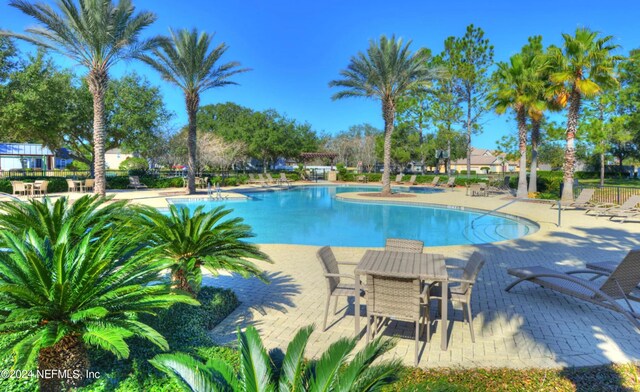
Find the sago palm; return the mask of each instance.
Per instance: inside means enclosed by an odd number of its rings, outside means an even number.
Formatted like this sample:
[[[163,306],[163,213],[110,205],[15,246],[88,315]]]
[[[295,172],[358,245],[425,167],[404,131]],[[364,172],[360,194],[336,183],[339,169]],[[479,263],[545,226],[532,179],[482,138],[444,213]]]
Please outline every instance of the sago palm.
[[[242,218],[224,219],[232,211],[220,206],[209,212],[205,212],[202,205],[191,212],[188,207],[178,207],[171,205],[167,215],[153,208],[140,209],[140,217],[142,225],[147,227],[151,232],[149,237],[161,251],[164,257],[171,261],[171,273],[174,284],[179,288],[190,293],[195,297],[200,288],[202,277],[202,266],[215,275],[220,269],[236,273],[245,277],[256,276],[263,278],[261,270],[253,263],[247,259],[270,261],[268,256],[259,250],[257,246],[243,241],[253,236],[250,226],[243,224]]]
[[[575,161],[575,140],[582,99],[599,94],[604,87],[617,85],[614,69],[615,62],[622,58],[612,53],[619,47],[611,43],[613,36],[599,37],[598,33],[585,28],[578,28],[573,36],[568,34],[563,34],[563,47],[549,47],[547,58],[547,65],[550,70],[550,79],[553,85],[547,95],[555,97],[558,102],[563,105],[568,104],[565,157],[563,169],[563,180],[564,186],[561,199],[565,201],[573,201],[573,181]]]
[[[280,366],[276,366],[277,361],[272,357],[274,351],[267,353],[255,328],[251,326],[243,333],[238,333],[240,360],[240,368],[238,374],[230,364],[220,359],[214,358],[204,364],[185,354],[159,354],[151,360],[152,364],[168,374],[187,390],[198,392],[211,391],[253,392],[264,391],[351,391],[356,392],[377,391],[397,380],[401,365],[399,360],[384,361],[372,366],[374,361],[393,347],[395,343],[389,340],[376,339],[354,355],[352,360],[348,362],[357,342],[357,338],[343,338],[329,346],[319,359],[305,362],[303,355],[310,336],[313,331],[312,326],[300,329],[288,346]]]
[[[332,96],[333,100],[351,97],[360,97],[377,99],[381,101],[385,129],[384,136],[384,169],[382,179],[383,186],[382,195],[391,195],[390,178],[391,146],[391,137],[394,130],[394,124],[396,112],[396,106],[400,98],[405,97],[412,91],[417,91],[427,87],[431,81],[439,76],[438,72],[428,66],[429,51],[422,49],[412,54],[409,48],[411,41],[404,45],[401,39],[397,39],[393,35],[390,39],[383,35],[378,42],[371,41],[366,53],[361,52],[354,56],[345,70],[340,71],[341,79],[331,81],[328,86],[344,88]]]
[[[102,228],[98,234],[87,231],[83,235],[74,231],[74,220],[66,220],[59,228],[55,240],[41,235],[34,227],[19,231],[0,230],[0,241],[5,251],[0,252],[0,332],[3,336],[1,350],[14,354],[14,368],[24,369],[36,362],[39,371],[70,371],[66,374],[55,373],[53,378],[40,377],[41,391],[61,390],[80,384],[89,366],[87,348],[92,347],[108,351],[120,358],[127,358],[130,352],[126,339],[135,336],[145,338],[164,349],[168,349],[167,342],[156,330],[138,320],[137,314],[155,312],[179,302],[197,305],[197,301],[188,296],[172,292],[169,285],[160,283],[160,274],[167,266],[158,255],[157,249],[145,245],[144,237],[112,225],[108,227],[101,220],[95,223]],[[33,227],[43,224],[53,226],[54,213],[41,222],[33,221]]]
[[[106,126],[105,99],[110,69],[122,59],[129,59],[155,46],[157,39],[140,40],[140,32],[156,20],[155,14],[145,11],[137,13],[130,0],[119,0],[117,4],[110,0],[78,0],[78,4],[73,0],[60,0],[56,1],[58,12],[46,3],[33,3],[21,0],[11,0],[10,4],[36,20],[40,26],[27,29],[27,35],[4,31],[0,33],[28,41],[37,45],[57,52],[88,68],[87,82],[93,98],[93,126],[95,193],[105,196],[106,188],[105,165],[105,132]]]
[[[196,118],[200,103],[200,95],[210,89],[235,84],[230,78],[237,74],[249,70],[239,68],[240,62],[220,63],[222,57],[229,47],[223,42],[211,49],[213,36],[204,32],[198,32],[195,28],[191,31],[184,29],[176,32],[170,29],[170,37],[162,40],[161,44],[148,55],[143,55],[139,58],[159,72],[163,79],[178,86],[183,92],[188,116],[188,134],[187,138],[188,160],[188,194],[195,194],[196,142],[197,137],[196,124]]]

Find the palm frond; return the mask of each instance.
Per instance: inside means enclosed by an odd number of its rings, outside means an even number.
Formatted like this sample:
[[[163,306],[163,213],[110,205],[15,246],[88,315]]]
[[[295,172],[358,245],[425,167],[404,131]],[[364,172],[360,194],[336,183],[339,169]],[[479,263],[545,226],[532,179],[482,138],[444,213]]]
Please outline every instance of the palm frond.
[[[176,353],[174,354],[160,354],[149,360],[151,364],[168,375],[186,390],[201,392],[218,391],[227,391],[231,389],[220,385],[216,388],[213,382],[213,378],[208,368],[200,362],[185,354]]]
[[[249,326],[243,334],[238,330],[239,350],[241,355],[240,374],[244,386],[244,390],[263,392],[271,390],[272,374],[270,359],[266,351],[256,330],[253,326]]]

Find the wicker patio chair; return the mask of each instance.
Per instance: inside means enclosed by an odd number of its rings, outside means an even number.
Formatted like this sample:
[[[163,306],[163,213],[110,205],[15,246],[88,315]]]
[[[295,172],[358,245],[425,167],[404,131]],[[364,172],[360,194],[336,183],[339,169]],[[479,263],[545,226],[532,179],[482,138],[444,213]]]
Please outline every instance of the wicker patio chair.
[[[610,274],[606,275],[606,279],[600,286],[591,280],[580,278],[572,275],[578,273],[603,275],[600,272],[586,269],[582,271],[572,271],[566,273],[539,266],[509,269],[508,273],[518,279],[506,287],[504,291],[508,291],[521,282],[528,281],[544,287],[594,304],[621,313],[640,331],[640,314],[635,311],[629,301],[640,302],[640,297],[634,295],[633,291],[640,282],[640,248],[629,252]],[[617,300],[624,300],[628,309],[623,307]]]
[[[136,190],[140,188],[147,188],[147,186],[141,183],[138,176],[129,176],[129,180],[130,182],[128,185],[129,188],[135,188]]]
[[[84,191],[88,192],[89,190],[94,191],[95,179],[85,179],[84,184]]]
[[[461,269],[462,273],[460,278],[450,277],[448,281],[453,284],[448,284],[449,294],[449,299],[453,302],[457,302],[463,304],[463,320],[469,324],[471,339],[475,344],[475,339],[473,327],[473,315],[471,305],[472,290],[479,273],[485,262],[483,256],[478,252],[473,252],[465,266],[446,265],[448,269]],[[429,299],[435,299],[440,301],[442,306],[447,306],[442,304],[442,286],[438,284],[432,284],[429,291]]]
[[[327,322],[329,308],[331,297],[335,297],[334,308],[334,315],[337,313],[337,307],[338,297],[342,296],[349,297],[355,297],[355,287],[354,283],[343,283],[340,278],[345,278],[350,279],[355,282],[355,276],[352,274],[345,274],[340,272],[339,265],[349,265],[356,266],[357,262],[338,262],[332,250],[329,246],[323,246],[317,253],[317,257],[322,267],[327,286],[327,293],[324,317],[323,326],[323,331],[325,331]],[[363,295],[364,291],[362,289],[359,295]]]
[[[82,187],[80,183],[71,179],[66,179],[66,180],[68,187],[68,192],[78,192],[82,191]]]
[[[367,307],[367,344],[378,329],[378,319],[390,318],[390,319],[413,322],[415,326],[415,356],[414,363],[417,367],[419,357],[419,337],[427,326],[427,343],[430,335],[430,327],[428,321],[429,314],[428,293],[428,285],[423,290],[420,278],[401,278],[370,274],[366,274],[367,283],[366,287],[367,297],[366,301]]]
[[[39,180],[34,182],[33,187],[33,193],[34,195],[38,194],[42,195],[46,195],[49,181],[47,180]]]
[[[423,241],[417,240],[412,240],[391,238],[387,238],[385,245],[385,251],[403,252],[414,253],[422,253],[424,245]]]
[[[26,187],[23,181],[11,181],[13,195],[26,195],[27,191]]]
[[[584,188],[575,200],[567,205],[562,206],[563,209],[568,207],[576,209],[587,209],[587,213],[591,207],[596,207],[596,204],[591,201],[595,193],[596,188]],[[558,206],[558,203],[554,203],[551,207]]]

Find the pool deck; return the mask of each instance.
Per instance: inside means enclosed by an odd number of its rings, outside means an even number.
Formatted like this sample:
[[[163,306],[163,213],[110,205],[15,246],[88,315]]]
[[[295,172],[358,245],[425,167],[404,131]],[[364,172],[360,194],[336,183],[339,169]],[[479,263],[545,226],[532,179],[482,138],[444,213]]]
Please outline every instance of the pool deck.
[[[588,262],[606,260],[621,260],[629,249],[640,247],[640,222],[620,223],[585,215],[584,211],[566,210],[562,212],[562,225],[558,227],[558,210],[545,203],[519,201],[502,208],[501,212],[524,217],[537,222],[541,229],[535,233],[518,239],[488,244],[464,246],[429,247],[427,238],[425,252],[444,253],[453,262],[461,262],[476,249],[486,257],[486,263],[474,288],[472,304],[476,342],[471,342],[468,326],[463,323],[461,308],[455,303],[450,314],[448,351],[440,350],[441,329],[436,321],[432,330],[431,342],[422,347],[419,367],[559,367],[622,363],[640,360],[640,333],[621,315],[525,282],[507,293],[502,289],[514,279],[506,274],[506,268],[533,265],[541,265],[560,270],[576,269]],[[237,330],[253,324],[260,333],[268,349],[279,347],[284,349],[300,327],[315,323],[317,328],[310,339],[306,355],[315,358],[340,337],[354,336],[353,303],[341,298],[336,316],[330,314],[327,332],[321,331],[326,291],[325,281],[315,254],[319,247],[291,245],[260,245],[261,249],[271,257],[274,264],[259,263],[272,282],[267,286],[255,278],[249,279],[223,274],[218,277],[206,276],[203,283],[233,289],[243,304],[212,331],[211,335],[219,344],[234,344]],[[491,210],[514,200],[507,196],[474,197],[466,196],[464,187],[433,194],[418,194],[414,197],[400,199],[402,203],[415,202]],[[400,357],[408,366],[413,363],[413,327],[408,323],[391,322],[384,331],[384,335],[400,337],[398,345],[387,357]],[[166,207],[168,198],[181,196],[168,194],[179,190],[115,191],[115,197],[158,207]],[[340,261],[358,261],[366,248],[335,248],[336,255]],[[361,327],[366,328],[366,319],[362,318]],[[354,194],[344,197],[363,198]],[[358,346],[364,345],[364,334]]]

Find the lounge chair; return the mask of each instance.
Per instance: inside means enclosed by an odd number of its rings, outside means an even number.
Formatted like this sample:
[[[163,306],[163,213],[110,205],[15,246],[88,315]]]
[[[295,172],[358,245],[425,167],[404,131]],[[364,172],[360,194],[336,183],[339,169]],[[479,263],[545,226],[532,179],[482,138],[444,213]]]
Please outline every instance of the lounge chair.
[[[353,297],[356,295],[354,283],[343,283],[340,278],[346,278],[355,282],[355,275],[340,273],[339,265],[350,265],[355,266],[359,263],[353,262],[338,262],[332,250],[329,246],[323,246],[317,253],[317,257],[322,267],[327,285],[327,293],[323,327],[323,331],[326,331],[327,318],[331,297],[336,297],[334,304],[334,316],[337,311],[337,301],[339,296]],[[364,291],[360,291],[359,295],[364,295]]]
[[[406,184],[404,183],[411,185],[415,185],[416,183],[416,175],[412,175],[408,181],[404,182],[399,182],[402,184]]]
[[[469,191],[471,196],[488,196],[488,192],[486,183],[475,183],[469,185],[468,190]]]
[[[620,313],[626,317],[640,331],[640,314],[635,312],[629,301],[640,302],[640,297],[634,296],[633,291],[640,282],[640,249],[629,252],[610,274],[606,276],[606,280],[600,285],[590,280],[580,278],[572,275],[579,273],[594,274],[594,270],[572,271],[566,273],[539,266],[509,269],[508,274],[519,278],[504,289],[508,291],[521,282],[528,281],[549,289],[595,304]],[[628,310],[619,304],[616,300],[625,300]]]
[[[361,175],[357,176],[357,178],[358,183],[359,182],[366,183],[368,182],[368,177],[365,175]]]
[[[595,212],[597,217],[604,215],[613,218],[619,216],[624,216],[633,213],[634,216],[638,211],[636,208],[639,203],[640,205],[640,194],[632,196],[619,206],[617,206],[614,204],[602,204],[589,207],[586,212],[588,214],[591,212]]]
[[[280,173],[280,177],[277,181],[278,183],[282,185],[283,184],[287,184],[285,185],[290,186],[290,182],[287,178],[285,174],[286,173]]]
[[[27,191],[26,187],[23,181],[11,181],[12,188],[13,192],[13,195],[26,195]]]
[[[38,180],[40,181],[35,181],[33,185],[33,194],[36,195],[34,194],[46,195],[49,181],[47,180]]]
[[[423,286],[419,278],[402,278],[371,274],[366,274],[366,288],[367,296],[366,300],[367,310],[367,344],[378,329],[378,320],[387,318],[411,322],[415,323],[415,354],[414,365],[418,365],[420,336],[426,324],[427,330],[427,342],[430,334],[428,290],[428,286]]]
[[[417,240],[400,239],[392,238],[387,238],[385,245],[385,251],[405,252],[412,253],[422,253],[424,245],[423,241]]]
[[[82,187],[81,182],[72,180],[73,179],[68,179],[66,180],[68,187],[68,192],[80,192],[82,191]]]
[[[273,178],[270,173],[266,173],[266,181],[269,183],[275,184],[277,183],[276,179]]]
[[[455,184],[456,177],[454,175],[453,177],[449,177],[447,183],[443,186],[449,187],[453,187],[457,186]]]
[[[402,182],[403,174],[398,174],[396,177],[396,178],[394,182],[398,184],[402,184]]]
[[[434,187],[437,187],[439,185],[440,177],[441,176],[435,176],[433,179],[433,180],[430,185]]]
[[[90,190],[93,191],[94,189],[95,180],[93,179],[86,179],[84,182],[84,191],[87,192]]]
[[[449,281],[455,284],[448,286],[449,292],[449,297],[451,301],[463,304],[463,317],[469,325],[471,338],[472,342],[475,343],[475,339],[473,327],[473,316],[471,308],[471,297],[473,287],[477,280],[478,275],[485,262],[483,256],[478,252],[473,252],[465,266],[447,265],[447,269],[462,269],[462,274],[460,278],[450,276]],[[431,284],[429,295],[429,299],[436,299],[442,302],[442,290],[440,285],[436,284]]]
[[[147,186],[141,183],[138,176],[130,176],[129,179],[130,183],[128,185],[129,188],[135,188],[136,190],[140,188],[147,188]]]
[[[567,205],[562,205],[562,208],[587,209],[597,206],[591,200],[595,193],[596,188],[584,188],[575,200]],[[558,206],[558,203],[554,203],[551,207]]]
[[[257,180],[261,185],[265,186],[269,183],[267,181],[263,176],[263,174],[259,173],[257,175]]]
[[[256,184],[261,182],[261,181],[257,179],[254,175],[255,174],[249,173],[248,176],[249,176],[248,183],[251,184]]]

